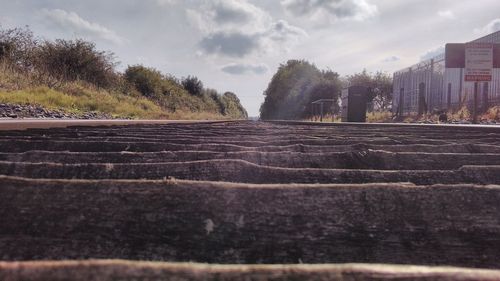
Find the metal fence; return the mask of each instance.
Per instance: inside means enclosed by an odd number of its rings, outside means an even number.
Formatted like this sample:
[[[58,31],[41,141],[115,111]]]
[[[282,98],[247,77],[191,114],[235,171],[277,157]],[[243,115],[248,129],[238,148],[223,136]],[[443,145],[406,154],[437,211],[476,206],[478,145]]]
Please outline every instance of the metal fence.
[[[394,95],[392,108],[394,113],[400,115],[422,114],[428,112],[434,112],[442,110],[454,110],[466,105],[472,108],[474,88],[474,82],[464,82],[464,68],[445,68],[445,55],[442,54],[429,60],[421,62],[410,67],[394,73],[394,78],[393,91]],[[481,82],[478,86],[478,94],[479,108],[484,110],[493,105],[500,105],[500,69],[494,68],[492,82]],[[478,39],[471,42],[492,43],[500,43],[500,31]]]
[[[393,110],[402,115],[406,115],[414,113],[423,113],[442,108],[443,98],[443,82],[445,70],[444,59],[444,54],[434,58],[414,65],[406,69],[399,71],[394,74],[394,84],[393,89],[394,93],[393,104]]]

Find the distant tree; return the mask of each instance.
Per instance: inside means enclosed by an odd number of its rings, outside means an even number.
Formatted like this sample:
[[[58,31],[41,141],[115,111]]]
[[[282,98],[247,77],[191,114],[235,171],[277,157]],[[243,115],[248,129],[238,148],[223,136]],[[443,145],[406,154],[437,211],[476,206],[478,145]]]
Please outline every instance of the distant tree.
[[[353,75],[347,76],[346,80],[347,86],[352,85],[358,85],[367,87],[371,89],[373,96],[372,95],[375,110],[385,111],[389,109],[392,103],[393,93],[393,84],[392,77],[388,74],[384,72],[380,71],[373,73],[368,73],[365,68],[362,72]]]
[[[124,76],[126,80],[131,84],[143,95],[147,97],[151,97],[158,96],[162,92],[163,76],[160,71],[153,68],[146,67],[141,65],[136,65],[130,66],[125,70]]]
[[[214,101],[220,114],[225,115],[227,114],[226,109],[226,105],[225,105],[221,95],[215,90],[213,89],[204,89],[204,95],[206,96],[210,99]]]
[[[280,65],[279,69],[272,79],[264,93],[265,99],[260,109],[262,119],[303,119],[311,116],[312,112],[311,107],[311,102],[320,99],[334,99],[333,104],[337,103],[341,85],[338,74],[330,70],[326,71],[321,71],[314,65],[304,60],[291,60],[284,64]]]
[[[203,84],[197,77],[193,76],[187,76],[189,77],[183,78],[181,83],[185,90],[189,92],[191,95],[196,96],[201,96],[203,91]]]
[[[242,106],[240,101],[236,94],[232,92],[225,92],[222,96],[222,100],[225,106],[225,113],[226,117],[228,115],[234,118],[244,119],[248,118],[248,114],[244,107]]]

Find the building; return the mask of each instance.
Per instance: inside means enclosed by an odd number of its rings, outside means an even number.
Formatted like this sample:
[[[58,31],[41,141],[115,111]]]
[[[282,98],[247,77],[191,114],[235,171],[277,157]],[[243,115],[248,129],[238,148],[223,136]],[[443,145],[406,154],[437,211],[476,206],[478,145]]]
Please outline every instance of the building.
[[[422,114],[428,112],[434,112],[442,110],[455,110],[464,106],[472,107],[474,99],[474,82],[465,82],[464,67],[457,67],[452,62],[454,58],[453,47],[461,44],[447,44],[444,53],[426,61],[424,61],[394,73],[393,94],[393,100],[392,109],[395,114],[402,116],[414,114]],[[493,105],[500,105],[500,31],[499,31],[469,42],[470,43],[488,43],[495,44],[494,57],[494,65],[491,82],[479,82],[478,93],[478,109],[483,110]],[[462,61],[465,61],[463,54]],[[463,46],[461,51],[464,52]]]

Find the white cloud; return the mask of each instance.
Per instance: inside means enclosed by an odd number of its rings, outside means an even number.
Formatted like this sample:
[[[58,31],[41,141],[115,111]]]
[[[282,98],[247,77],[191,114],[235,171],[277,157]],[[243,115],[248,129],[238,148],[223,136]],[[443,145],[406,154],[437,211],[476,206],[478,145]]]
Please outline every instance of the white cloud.
[[[156,0],[156,3],[160,6],[168,6],[172,5],[177,4],[177,0]]]
[[[232,63],[222,67],[221,70],[229,74],[237,75],[241,75],[250,73],[257,74],[262,74],[267,73],[268,69],[267,65],[263,64],[254,64],[236,63]]]
[[[245,0],[218,0],[212,1],[208,0],[204,0],[201,4],[191,9],[187,9],[186,12],[188,19],[195,27],[206,32],[212,32],[232,30],[238,30],[239,32],[250,33],[262,32],[272,21],[272,17],[265,11]]]
[[[437,13],[439,17],[446,19],[455,19],[455,13],[454,15],[453,11],[449,10],[440,10],[442,11],[438,11],[438,13]]]
[[[222,32],[218,32],[212,33],[204,37],[199,44],[203,51],[208,54],[218,54],[227,56],[232,57],[243,57],[251,53],[255,50],[258,49],[260,44],[258,35],[249,35],[241,33],[235,32]]]
[[[298,27],[290,25],[287,21],[283,20],[279,20],[271,25],[271,27],[266,33],[269,39],[280,42],[284,42],[297,41],[302,37],[307,36],[307,33],[302,29]]]
[[[192,25],[201,31],[203,37],[200,41],[199,46],[201,51],[198,55],[208,54],[213,55],[233,57],[243,57],[257,53],[271,53],[284,51],[288,51],[293,46],[297,44],[307,33],[299,27],[292,26],[285,20],[274,21],[269,13],[254,5],[244,0],[217,0],[213,1],[205,0],[202,5],[188,9],[186,11],[187,18]]]
[[[378,13],[378,9],[376,5],[371,3],[367,0],[281,0],[281,5],[290,13],[295,16],[306,17],[312,20],[334,22],[338,20],[352,20],[363,21],[374,16]]]
[[[397,56],[390,56],[386,58],[381,61],[385,63],[390,63],[400,61],[401,59]]]
[[[90,22],[80,17],[77,13],[73,12],[68,12],[64,10],[58,9],[42,9],[41,14],[44,20],[48,23],[56,26],[61,29],[71,32],[79,36],[87,37],[89,36],[91,37],[103,39],[116,44],[122,44],[125,40],[113,31],[97,23]]]
[[[477,34],[484,35],[496,32],[496,31],[500,31],[500,18],[498,18],[491,21],[486,25],[485,26],[480,28],[477,28],[473,31]]]
[[[435,48],[434,48],[427,51],[427,52],[420,56],[420,61],[423,61],[431,59],[435,57],[444,53],[445,52],[445,48],[444,46],[440,46]]]

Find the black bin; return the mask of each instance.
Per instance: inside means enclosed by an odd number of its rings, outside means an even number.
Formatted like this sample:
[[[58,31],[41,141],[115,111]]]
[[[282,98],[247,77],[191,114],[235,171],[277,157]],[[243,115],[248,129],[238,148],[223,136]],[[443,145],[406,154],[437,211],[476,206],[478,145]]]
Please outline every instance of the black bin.
[[[352,86],[342,90],[341,97],[342,106],[341,117],[342,122],[366,122],[366,118],[367,106],[369,91],[367,87],[361,86]]]

